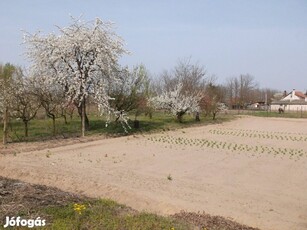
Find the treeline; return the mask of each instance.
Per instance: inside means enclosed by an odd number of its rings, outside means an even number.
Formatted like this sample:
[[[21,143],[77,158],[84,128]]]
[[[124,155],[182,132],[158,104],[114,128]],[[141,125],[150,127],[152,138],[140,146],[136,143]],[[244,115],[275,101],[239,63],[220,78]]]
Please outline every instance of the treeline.
[[[21,120],[24,125],[24,136],[28,136],[28,123],[35,118],[38,111],[43,109],[47,117],[52,120],[54,136],[56,134],[55,123],[57,118],[62,118],[66,121],[77,110],[81,121],[81,135],[84,136],[86,130],[90,129],[87,106],[92,105],[96,107],[101,115],[106,116],[107,124],[113,120],[121,123],[127,133],[130,127],[128,122],[127,115],[134,115],[135,124],[137,128],[137,117],[143,113],[151,117],[154,110],[162,110],[171,113],[179,122],[183,122],[183,116],[188,113],[195,115],[195,119],[199,120],[201,114],[215,118],[217,113],[228,108],[243,108],[252,102],[269,100],[276,91],[268,89],[260,89],[251,75],[242,75],[228,79],[225,84],[217,84],[215,78],[207,75],[204,66],[197,63],[192,63],[190,59],[184,59],[178,62],[174,68],[165,71],[155,78],[151,77],[145,66],[141,65],[132,68],[119,66],[118,59],[127,52],[123,47],[123,40],[113,32],[111,24],[103,22],[98,19],[94,22],[86,23],[73,19],[72,25],[59,29],[60,36],[53,34],[45,36],[38,34],[28,34],[24,35],[27,52],[27,56],[32,62],[32,66],[27,70],[11,64],[0,65],[0,109],[3,125],[3,142],[7,143],[8,124],[12,118]]]
[[[207,76],[204,67],[198,64],[191,63],[189,59],[179,61],[173,69],[162,72],[160,76],[152,79],[144,65],[137,66],[130,70],[126,68],[119,72],[115,82],[108,84],[109,106],[116,112],[111,116],[107,116],[108,122],[112,120],[122,122],[125,129],[128,129],[122,116],[128,115],[133,116],[135,121],[140,114],[152,116],[153,111],[158,110],[168,111],[174,115],[180,123],[185,113],[194,113],[195,119],[199,119],[199,115],[207,116],[211,116],[214,120],[217,113],[228,108],[243,108],[252,102],[263,101],[267,98],[271,99],[275,91],[268,89],[259,89],[256,84],[254,78],[249,75],[242,75],[236,78],[230,78],[224,85],[216,84],[216,78]],[[59,84],[51,83],[49,78],[41,76],[27,76],[22,68],[8,63],[4,65],[0,64],[0,84],[1,90],[0,103],[0,109],[3,125],[4,143],[6,143],[8,130],[8,124],[10,119],[18,119],[22,121],[24,125],[24,136],[28,137],[28,130],[29,122],[36,117],[38,111],[44,111],[45,115],[52,120],[52,133],[56,136],[56,119],[61,118],[67,123],[67,119],[77,112],[82,117],[80,106],[77,101],[67,100],[65,89]],[[95,101],[92,95],[89,95],[87,105],[99,106]],[[90,129],[90,123],[86,110],[85,112],[85,121],[86,130]]]

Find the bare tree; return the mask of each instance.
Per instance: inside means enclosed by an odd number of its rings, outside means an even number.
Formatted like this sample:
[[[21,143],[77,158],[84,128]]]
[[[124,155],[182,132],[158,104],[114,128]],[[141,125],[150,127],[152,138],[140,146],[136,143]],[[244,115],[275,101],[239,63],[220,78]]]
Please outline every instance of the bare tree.
[[[52,119],[53,129],[53,135],[57,134],[56,133],[56,118],[62,117],[65,116],[64,112],[67,106],[67,104],[65,98],[65,92],[61,86],[47,77],[43,76],[37,76],[34,78],[28,80],[32,83],[30,83],[33,88],[32,91],[33,93],[37,98],[41,105],[44,109],[46,113],[47,117],[51,118]],[[66,117],[65,120],[66,122]]]
[[[248,74],[244,74],[246,75],[241,75],[238,77],[233,77],[228,79],[226,85],[228,101],[229,106],[233,108],[244,108],[246,105],[254,100],[254,95],[253,97],[254,92],[257,88],[257,84],[254,79],[254,77]]]
[[[237,78],[235,77],[230,77],[232,78],[228,78],[227,81],[226,85],[227,91],[228,105],[232,108],[234,108],[238,106],[239,96],[239,82]]]
[[[14,91],[13,96],[14,102],[13,109],[13,113],[16,118],[21,119],[24,124],[25,137],[28,137],[28,125],[31,120],[36,116],[37,112],[41,106],[40,100],[39,102],[36,97],[33,93],[33,85],[31,85],[32,81],[31,82],[29,78],[25,77],[20,69],[19,73],[18,74],[14,80]]]
[[[203,66],[199,65],[198,63],[192,64],[190,58],[184,59],[178,61],[177,65],[175,67],[172,71],[164,71],[160,78],[163,83],[163,89],[167,91],[174,90],[179,83],[183,85],[181,89],[183,94],[191,95],[195,94],[196,96],[199,92],[203,90],[206,84],[206,72]]]
[[[254,79],[254,77],[248,74],[244,75],[240,75],[239,78],[240,86],[240,90],[239,103],[241,108],[247,107],[246,106],[247,104],[252,102],[253,101],[253,97],[252,93],[254,89],[255,90],[257,86],[257,84]]]
[[[224,99],[224,88],[220,85],[215,84],[214,80],[212,78],[212,82],[209,83],[206,87],[206,89],[202,95],[202,97],[200,103],[200,107],[203,112],[205,112],[206,116],[208,115],[212,115],[213,120],[215,120],[217,115],[220,111],[224,110],[224,103],[222,103]]]

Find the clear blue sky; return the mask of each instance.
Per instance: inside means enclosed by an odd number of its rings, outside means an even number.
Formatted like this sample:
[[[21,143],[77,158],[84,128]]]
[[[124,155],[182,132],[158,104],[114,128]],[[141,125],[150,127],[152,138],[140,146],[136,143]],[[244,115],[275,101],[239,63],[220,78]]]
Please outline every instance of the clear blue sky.
[[[215,74],[220,82],[224,82],[227,77],[248,73],[254,76],[261,87],[268,87],[283,90],[300,89],[307,90],[307,0],[277,0],[273,1],[267,0],[172,0],[128,0],[115,1],[89,0],[0,0],[0,27],[1,31],[0,42],[0,63],[8,62],[26,66],[30,64],[23,57],[22,36],[22,30],[33,32],[40,30],[44,33],[57,32],[55,25],[65,26],[70,23],[69,15],[76,16],[83,14],[85,20],[91,20],[97,17],[116,23],[116,31],[126,42],[126,47],[132,54],[123,58],[121,62],[130,66],[141,63],[145,64],[150,71],[152,75],[157,75],[165,69],[171,69],[180,58],[192,57],[192,61],[204,65],[209,74]]]

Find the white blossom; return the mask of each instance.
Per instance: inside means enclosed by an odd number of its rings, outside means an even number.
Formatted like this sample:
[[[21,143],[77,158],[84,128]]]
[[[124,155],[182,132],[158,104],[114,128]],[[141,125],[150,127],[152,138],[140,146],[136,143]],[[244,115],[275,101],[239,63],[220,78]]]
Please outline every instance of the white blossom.
[[[103,21],[97,18],[94,22],[83,22],[82,20],[72,18],[73,22],[70,26],[62,28],[58,27],[60,35],[50,34],[43,37],[40,33],[32,34],[25,34],[24,39],[28,49],[27,55],[33,63],[33,67],[34,71],[50,78],[64,87],[66,94],[67,100],[81,105],[89,95],[93,95],[101,112],[117,112],[110,108],[109,102],[110,98],[106,89],[106,83],[116,81],[116,74],[112,74],[119,69],[118,61],[121,56],[127,52],[123,47],[123,40],[115,34],[112,28],[112,23]]]
[[[188,95],[183,92],[182,91],[182,83],[178,83],[175,88],[174,90],[166,91],[164,90],[161,95],[155,97],[150,100],[154,108],[159,109],[163,109],[168,111],[175,116],[177,116],[180,120],[180,117],[186,113],[190,113],[197,112],[199,111],[199,107],[200,95]]]

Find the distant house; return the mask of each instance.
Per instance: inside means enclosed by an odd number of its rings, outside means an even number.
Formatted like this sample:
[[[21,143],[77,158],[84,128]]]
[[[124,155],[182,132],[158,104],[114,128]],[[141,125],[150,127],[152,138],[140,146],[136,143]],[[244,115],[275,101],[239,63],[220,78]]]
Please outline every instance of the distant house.
[[[307,111],[307,94],[305,94],[300,91],[293,89],[290,93],[285,95],[281,100],[277,101],[273,101],[271,104],[271,110],[274,111],[278,111],[280,107],[281,108],[285,111]]]
[[[267,107],[264,101],[257,101],[259,102],[255,102],[247,106],[248,109],[257,110],[265,110]]]

